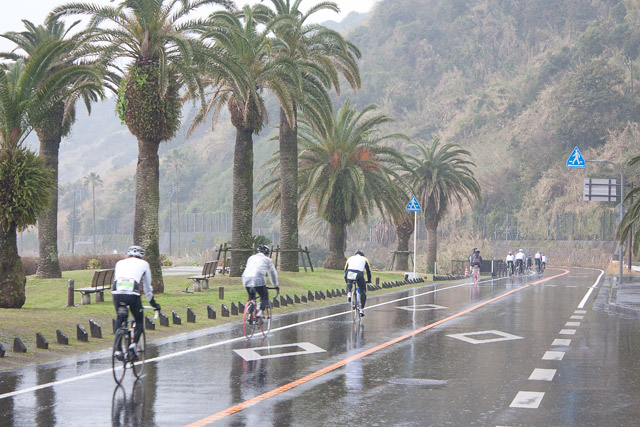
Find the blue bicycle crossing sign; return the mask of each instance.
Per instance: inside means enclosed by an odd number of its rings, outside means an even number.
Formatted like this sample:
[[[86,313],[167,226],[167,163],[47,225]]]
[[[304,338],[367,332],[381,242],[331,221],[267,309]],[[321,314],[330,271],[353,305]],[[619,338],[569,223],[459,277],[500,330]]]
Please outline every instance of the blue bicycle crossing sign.
[[[576,146],[567,160],[566,165],[567,168],[586,168],[586,162],[579,149],[578,146]]]
[[[420,212],[421,208],[415,196],[412,196],[405,209],[409,212]]]

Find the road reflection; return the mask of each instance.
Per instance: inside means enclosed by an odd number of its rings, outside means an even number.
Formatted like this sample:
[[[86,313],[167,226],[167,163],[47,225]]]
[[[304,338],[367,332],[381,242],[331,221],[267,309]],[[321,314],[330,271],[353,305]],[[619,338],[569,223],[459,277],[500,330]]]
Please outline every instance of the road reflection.
[[[112,400],[112,413],[111,411],[112,426],[137,426],[150,425],[145,422],[145,412],[144,385],[142,379],[137,379],[133,384],[128,398],[124,387],[121,385],[116,386],[113,393]]]

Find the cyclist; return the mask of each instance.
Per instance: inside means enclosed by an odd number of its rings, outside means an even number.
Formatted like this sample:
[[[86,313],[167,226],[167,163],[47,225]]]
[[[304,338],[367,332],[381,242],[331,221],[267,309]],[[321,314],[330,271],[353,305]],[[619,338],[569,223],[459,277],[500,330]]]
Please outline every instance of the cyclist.
[[[541,263],[541,252],[539,251],[537,251],[534,256],[535,264],[537,271],[540,271]]]
[[[541,254],[541,267],[542,271],[544,271],[546,267],[547,259],[546,255],[542,253]]]
[[[351,302],[352,281],[356,280],[360,293],[360,304],[361,306],[359,310],[360,317],[365,317],[364,309],[366,301],[366,284],[371,282],[371,271],[369,262],[361,250],[357,250],[354,255],[348,258],[345,265],[345,273],[344,275],[347,286],[347,296],[348,302]],[[366,282],[364,276],[366,270],[367,277]]]
[[[127,251],[127,258],[116,262],[114,274],[115,279],[112,288],[113,301],[117,315],[117,320],[116,329],[127,322],[128,313],[125,311],[119,312],[118,309],[121,303],[125,304],[130,310],[135,320],[135,325],[134,342],[130,344],[130,349],[137,355],[136,345],[143,331],[144,326],[143,319],[143,309],[141,299],[141,292],[144,293],[148,301],[156,310],[160,310],[161,306],[154,299],[151,284],[151,273],[149,263],[144,260],[145,252],[144,248],[137,246],[130,246]],[[123,356],[121,348],[115,352],[115,357],[120,360]]]
[[[472,270],[473,265],[472,261],[475,254],[478,249],[474,247],[470,255],[469,256],[469,265]]]
[[[530,272],[532,267],[532,257],[529,255],[528,255],[526,260],[527,272]]]
[[[526,258],[526,256],[524,253],[523,249],[519,249],[516,255],[515,256],[515,261],[516,269],[518,270],[519,274],[523,274],[523,270],[524,262]]]
[[[472,272],[477,266],[479,272],[481,266],[483,261],[481,256],[480,255],[480,250],[476,248],[473,256],[471,259]]]
[[[514,270],[514,262],[515,258],[512,251],[509,251],[508,255],[507,255],[505,263],[506,263],[509,274],[512,275]]]
[[[250,300],[255,300],[256,294],[260,295],[260,306],[255,315],[260,318],[269,298],[266,284],[266,276],[268,275],[271,282],[277,290],[279,289],[277,272],[272,261],[268,256],[270,252],[269,246],[261,245],[257,249],[257,253],[248,258],[242,277],[242,283],[245,287],[248,293]]]

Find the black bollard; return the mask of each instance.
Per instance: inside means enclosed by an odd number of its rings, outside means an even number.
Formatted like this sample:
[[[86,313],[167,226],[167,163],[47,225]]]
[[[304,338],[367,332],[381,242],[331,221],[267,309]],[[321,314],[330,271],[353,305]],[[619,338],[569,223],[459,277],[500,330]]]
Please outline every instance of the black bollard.
[[[229,309],[223,304],[221,306],[221,313],[222,317],[229,317],[230,315]]]
[[[191,308],[187,308],[187,322],[190,323],[196,323],[196,316],[194,312]]]
[[[237,315],[239,314],[237,305],[233,302],[231,302],[231,315]]]
[[[302,302],[301,301],[300,297],[296,294],[294,294],[294,303],[298,304]]]
[[[88,342],[88,334],[87,332],[81,325],[77,324],[77,339],[80,341],[84,342]]]
[[[102,335],[101,326],[94,321],[95,320],[90,319],[90,329],[91,337],[94,338],[102,338]]]
[[[48,341],[47,340],[41,333],[37,333],[36,336],[36,347],[40,349],[48,349],[49,345]]]
[[[155,330],[155,323],[149,316],[145,316],[145,329],[148,330]]]
[[[162,313],[159,313],[160,325],[162,326],[169,327],[169,321],[168,316]]]
[[[4,346],[0,341],[0,358],[3,358],[5,355],[6,350],[5,350]]]
[[[207,310],[208,318],[211,319],[216,319],[216,313],[215,309],[214,309],[209,305],[207,306]]]
[[[181,325],[181,319],[179,315],[174,311],[172,311],[172,316],[173,324],[176,325]]]
[[[307,295],[308,301],[313,302],[314,300],[314,294],[309,290]]]
[[[303,294],[300,298],[302,303],[307,303],[308,301],[307,296]]]
[[[27,351],[27,349],[23,342],[22,342],[20,338],[16,337],[14,340],[13,351],[17,353],[26,353]]]
[[[56,330],[57,342],[58,344],[65,345],[69,345],[68,338],[60,329]]]

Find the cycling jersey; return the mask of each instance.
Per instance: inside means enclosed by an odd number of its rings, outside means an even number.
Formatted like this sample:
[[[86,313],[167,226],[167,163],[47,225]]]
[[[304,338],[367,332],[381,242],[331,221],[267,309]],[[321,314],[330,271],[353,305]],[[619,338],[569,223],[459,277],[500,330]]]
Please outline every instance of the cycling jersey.
[[[345,280],[355,280],[355,276],[353,279],[349,279],[348,272],[361,273],[363,277],[366,270],[367,275],[367,282],[371,283],[371,275],[370,266],[368,261],[366,257],[359,255],[354,255],[347,259],[345,266]]]
[[[112,294],[129,295],[134,295],[141,296],[141,290],[149,301],[153,298],[153,291],[151,285],[151,273],[149,265],[147,261],[134,257],[128,257],[128,258],[118,261],[115,266],[114,276],[115,280],[112,287]]]
[[[512,263],[514,262],[515,258],[513,255],[507,255],[505,263],[506,262],[507,264],[511,262]]]
[[[242,280],[243,286],[248,287],[246,288],[255,287],[266,286],[266,276],[268,275],[272,284],[276,287],[278,287],[278,278],[276,269],[271,259],[264,254],[260,252],[248,258],[246,266],[242,275]]]
[[[525,252],[519,252],[515,255],[515,259],[518,260],[524,261],[526,257],[527,256],[523,253]]]
[[[479,255],[472,257],[471,264],[473,266],[481,266],[483,261],[481,256]]]
[[[544,255],[542,255],[541,260],[543,264],[546,264],[547,260],[546,256]]]

